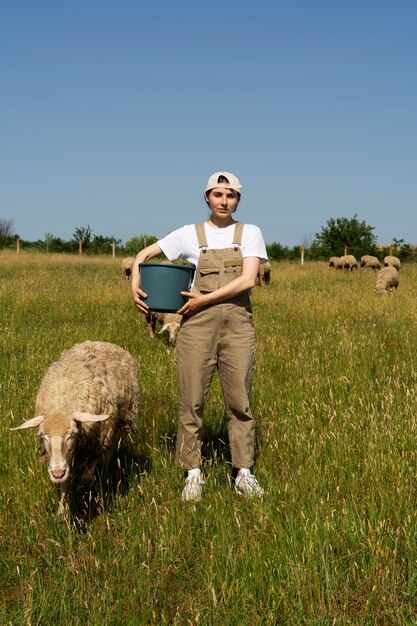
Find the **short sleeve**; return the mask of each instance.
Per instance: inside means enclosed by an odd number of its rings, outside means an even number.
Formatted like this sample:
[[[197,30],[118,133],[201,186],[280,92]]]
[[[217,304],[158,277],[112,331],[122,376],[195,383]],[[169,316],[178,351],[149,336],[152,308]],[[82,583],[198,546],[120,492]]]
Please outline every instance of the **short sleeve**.
[[[242,253],[244,258],[247,257],[255,256],[260,258],[262,264],[268,260],[265,242],[260,228],[254,225],[249,224],[245,224],[242,239]]]
[[[161,239],[157,242],[165,256],[171,261],[175,261],[183,255],[183,233],[184,227],[173,231]]]

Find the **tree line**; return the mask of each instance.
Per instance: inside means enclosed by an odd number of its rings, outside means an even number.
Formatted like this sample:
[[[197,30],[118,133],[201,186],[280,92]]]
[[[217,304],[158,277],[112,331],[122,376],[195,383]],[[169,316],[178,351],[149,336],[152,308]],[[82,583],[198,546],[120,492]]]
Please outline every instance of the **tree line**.
[[[111,255],[114,247],[117,256],[132,256],[142,249],[146,246],[157,241],[157,237],[153,235],[146,235],[135,236],[131,238],[122,246],[122,240],[112,235],[106,236],[94,234],[90,226],[75,228],[71,240],[65,240],[50,233],[45,233],[45,238],[41,240],[31,241],[20,238],[18,234],[14,232],[13,221],[0,218],[0,249],[16,249],[16,241],[19,240],[19,248],[36,252],[78,254],[80,249],[80,241],[83,254],[90,255]]]
[[[390,251],[390,243],[395,253],[402,261],[417,261],[417,251],[416,246],[406,243],[404,239],[394,238],[384,246],[378,245],[374,232],[375,227],[359,220],[356,214],[351,218],[330,218],[311,240],[305,237],[304,244],[290,247],[275,242],[266,244],[268,256],[271,260],[299,260],[302,247],[305,261],[327,260],[332,256],[342,256],[346,250],[358,259],[364,254],[371,254],[382,260]],[[144,234],[132,237],[124,244],[117,237],[94,234],[90,226],[75,228],[71,239],[67,241],[55,236],[51,233],[46,233],[44,240],[30,241],[22,239],[15,233],[13,220],[0,218],[0,249],[16,249],[16,240],[19,239],[21,248],[38,252],[79,254],[80,241],[84,255],[112,254],[114,249],[117,256],[133,256],[144,247],[157,241],[157,236]]]
[[[302,246],[287,247],[277,243],[267,244],[268,258],[276,260],[296,260],[300,258],[301,250],[303,246],[304,260],[309,261],[328,260],[333,256],[341,257],[346,253],[351,254],[359,260],[364,255],[374,255],[382,261],[385,256],[392,253],[403,261],[410,261],[417,262],[417,246],[406,243],[404,239],[393,237],[392,241],[383,245],[378,244],[374,231],[375,227],[368,224],[364,221],[360,221],[356,214],[351,218],[330,218],[320,231],[316,232],[311,242],[306,240]]]

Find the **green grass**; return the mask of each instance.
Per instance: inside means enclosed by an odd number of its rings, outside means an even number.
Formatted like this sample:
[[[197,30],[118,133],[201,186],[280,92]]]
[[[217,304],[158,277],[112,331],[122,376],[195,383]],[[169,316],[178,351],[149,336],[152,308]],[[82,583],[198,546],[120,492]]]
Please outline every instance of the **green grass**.
[[[206,407],[205,436],[205,495],[198,505],[181,503],[182,475],[174,463],[177,404],[173,349],[164,337],[148,338],[144,319],[135,312],[118,260],[4,253],[0,257],[1,332],[0,337],[0,623],[14,625],[136,625],[149,624],[250,626],[259,624],[312,625],[417,625],[416,406],[417,364],[417,266],[407,265],[401,270],[399,291],[383,298],[374,295],[375,274],[331,272],[324,263],[298,265],[273,263],[270,287],[254,289],[252,300],[257,337],[257,360],[251,406],[259,424],[256,474],[267,492],[263,501],[245,502],[233,494],[219,383],[215,379]],[[34,431],[9,432],[9,428],[33,416],[36,391],[44,372],[65,348],[85,339],[112,341],[128,349],[138,362],[141,399],[133,461],[126,469],[127,488],[107,503],[103,511],[81,529],[56,517],[58,495],[39,460]]]

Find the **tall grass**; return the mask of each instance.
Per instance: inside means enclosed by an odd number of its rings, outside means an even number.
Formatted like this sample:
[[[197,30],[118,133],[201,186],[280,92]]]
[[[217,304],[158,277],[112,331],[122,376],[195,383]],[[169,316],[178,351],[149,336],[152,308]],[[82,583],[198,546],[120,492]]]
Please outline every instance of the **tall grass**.
[[[0,623],[14,625],[39,624],[115,624],[287,625],[417,624],[416,588],[417,556],[416,489],[417,267],[407,265],[401,270],[399,291],[383,298],[373,294],[375,274],[331,272],[324,264],[273,264],[271,286],[254,289],[252,300],[257,337],[257,363],[251,405],[259,424],[256,474],[267,492],[262,501],[244,501],[233,493],[220,387],[215,379],[207,404],[205,426],[205,498],[198,504],[181,503],[182,473],[173,465],[177,410],[173,349],[163,337],[148,338],[144,320],[135,311],[118,261],[4,253],[0,258],[1,283],[0,386],[1,437],[0,444]],[[33,416],[36,389],[47,367],[66,348],[85,339],[112,341],[128,349],[138,362],[141,399],[134,463],[127,470],[127,485],[83,529],[57,518],[57,494],[39,460],[34,432],[9,432],[9,427]]]

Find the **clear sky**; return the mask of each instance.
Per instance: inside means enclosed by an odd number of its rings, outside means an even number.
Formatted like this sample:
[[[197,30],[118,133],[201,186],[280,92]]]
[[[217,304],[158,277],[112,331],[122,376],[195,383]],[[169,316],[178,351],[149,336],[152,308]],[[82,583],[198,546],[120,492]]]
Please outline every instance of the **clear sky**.
[[[332,217],[357,217],[371,225],[380,243],[388,243],[394,238],[417,244],[417,0],[261,0],[257,1],[139,0],[5,0],[0,7],[0,217],[14,220],[15,231],[25,240],[43,239],[46,232],[70,240],[76,227],[90,226],[94,234],[126,239],[139,234],[162,236],[181,225],[204,220],[208,216],[202,193],[209,175],[218,170],[232,171],[241,179],[243,195],[236,218],[261,226],[266,242],[292,246],[304,243]]]

